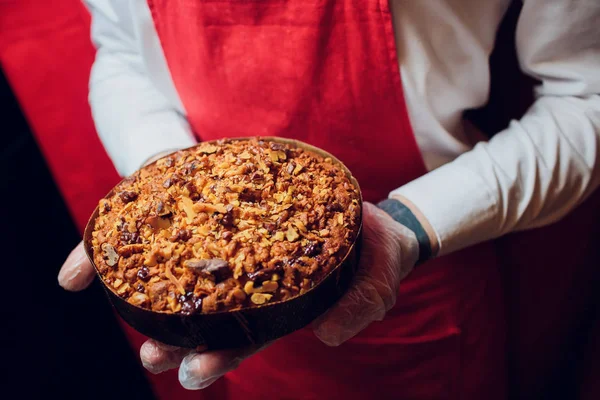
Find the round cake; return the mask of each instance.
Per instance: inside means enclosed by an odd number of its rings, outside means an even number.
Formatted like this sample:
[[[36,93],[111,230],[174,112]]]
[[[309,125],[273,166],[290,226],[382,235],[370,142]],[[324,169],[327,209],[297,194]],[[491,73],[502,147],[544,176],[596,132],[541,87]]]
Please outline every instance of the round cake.
[[[209,313],[261,306],[291,299],[311,289],[341,263],[356,239],[361,216],[360,193],[342,167],[331,159],[290,143],[254,138],[205,143],[174,153],[143,168],[122,182],[100,204],[92,235],[93,260],[105,286],[132,305],[157,312],[189,314]]]

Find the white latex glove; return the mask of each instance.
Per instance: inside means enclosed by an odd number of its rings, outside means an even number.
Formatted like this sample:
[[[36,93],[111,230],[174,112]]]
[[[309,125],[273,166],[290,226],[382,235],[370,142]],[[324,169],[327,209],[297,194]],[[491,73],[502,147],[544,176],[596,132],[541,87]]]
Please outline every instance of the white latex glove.
[[[356,275],[347,293],[330,309],[313,323],[314,332],[318,338],[328,345],[336,346],[355,336],[372,322],[382,320],[395,303],[401,280],[409,274],[418,258],[418,243],[413,232],[395,221],[383,211],[370,203],[364,203],[363,214],[363,240],[361,257]],[[236,368],[246,358],[265,348],[266,346],[223,351],[198,352],[165,345],[149,339],[140,349],[140,356],[144,367],[153,373],[159,373],[179,366],[179,379],[183,387],[190,389],[201,389],[207,387],[226,373]],[[94,276],[93,268],[85,256],[81,243],[75,249],[66,261],[59,274],[59,283],[64,289],[73,291],[82,290],[90,284]]]
[[[353,337],[374,321],[382,321],[385,315],[395,304],[400,283],[412,270],[419,256],[419,246],[415,234],[409,229],[395,221],[386,213],[370,203],[364,203],[363,212],[363,240],[360,260],[357,272],[351,286],[345,295],[313,324],[315,333],[320,340],[331,346],[336,346]]]

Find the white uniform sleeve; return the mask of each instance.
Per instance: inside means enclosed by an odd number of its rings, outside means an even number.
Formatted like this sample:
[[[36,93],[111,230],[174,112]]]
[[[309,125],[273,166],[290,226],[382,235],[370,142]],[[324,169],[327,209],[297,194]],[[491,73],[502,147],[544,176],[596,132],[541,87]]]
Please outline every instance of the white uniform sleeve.
[[[84,0],[92,16],[92,39],[97,49],[96,58],[91,72],[89,99],[96,128],[102,142],[119,173],[123,176],[129,175],[140,167],[146,160],[160,152],[184,148],[196,144],[187,121],[154,85],[148,76],[136,38],[129,1],[123,0]]]
[[[537,100],[521,121],[513,121],[507,129],[499,133],[489,142],[479,144],[453,161],[394,191],[412,201],[426,217],[436,232],[441,245],[441,255],[514,231],[538,227],[557,221],[584,200],[600,183],[600,2],[596,0],[525,0],[517,30],[517,49],[523,71],[543,82],[537,89]]]

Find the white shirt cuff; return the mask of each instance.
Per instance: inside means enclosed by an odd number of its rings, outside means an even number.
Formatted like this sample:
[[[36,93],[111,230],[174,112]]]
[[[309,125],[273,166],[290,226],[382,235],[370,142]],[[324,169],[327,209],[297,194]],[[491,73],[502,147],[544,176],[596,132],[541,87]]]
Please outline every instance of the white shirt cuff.
[[[391,192],[390,196],[397,194],[403,196],[415,205],[428,221],[436,233],[439,244],[439,255],[447,254],[490,238],[491,233],[495,232],[493,220],[497,217],[497,199],[493,191],[480,175],[458,165],[447,164]]]

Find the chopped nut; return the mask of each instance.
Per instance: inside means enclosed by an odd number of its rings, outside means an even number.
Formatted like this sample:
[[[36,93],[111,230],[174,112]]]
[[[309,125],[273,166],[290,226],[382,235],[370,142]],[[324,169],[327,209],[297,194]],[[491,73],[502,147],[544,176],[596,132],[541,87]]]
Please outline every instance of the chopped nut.
[[[119,257],[113,246],[108,243],[103,243],[101,247],[101,248],[103,252],[103,257],[106,261],[106,264],[111,267],[116,265],[118,263]]]
[[[199,227],[197,231],[201,236],[206,236],[210,234],[211,230],[210,231],[210,226],[206,225],[203,225]]]
[[[218,151],[218,147],[213,145],[202,145],[198,150],[199,153],[206,154],[213,154],[217,152]]]
[[[307,229],[303,222],[300,220],[296,220],[295,219],[294,224],[298,229],[300,232],[305,233],[307,232]]]
[[[174,184],[181,181],[181,177],[179,175],[175,174],[173,174],[163,182],[163,186],[164,188],[168,188],[172,186]]]
[[[299,235],[297,231],[290,225],[286,233],[286,237],[288,241],[293,242],[299,238]]]
[[[279,286],[276,281],[265,280],[260,287],[255,287],[253,281],[249,281],[245,283],[244,289],[245,293],[250,294],[255,293],[276,292]]]
[[[264,175],[262,172],[258,171],[257,171],[253,173],[250,178],[251,180],[256,182],[257,181],[261,181],[264,179]]]
[[[269,147],[273,150],[278,151],[285,150],[286,148],[286,147],[283,143],[275,142],[271,142]]]
[[[288,174],[292,174],[295,168],[295,164],[292,162],[290,162],[287,167],[286,170]]]
[[[273,281],[264,281],[260,289],[261,292],[274,292],[278,289],[278,285],[277,282]]]
[[[290,213],[288,210],[284,210],[281,214],[277,219],[277,225],[281,225],[289,219]]]
[[[237,288],[232,291],[233,298],[234,297],[240,301],[244,301],[246,298],[246,293],[242,290],[238,288]]]
[[[204,274],[208,274],[214,277],[217,282],[223,281],[230,272],[229,263],[225,260],[215,258],[213,259],[191,259],[184,262],[184,266],[188,268]]]
[[[127,245],[123,246],[118,250],[118,254],[123,257],[130,257],[131,255],[143,252],[145,246],[142,244],[130,244],[132,245]]]
[[[299,163],[298,163],[293,171],[293,175],[297,175],[301,172],[304,167]]]
[[[194,210],[194,204],[192,200],[190,198],[186,197],[182,197],[180,202],[178,203],[179,209],[185,212],[186,216],[186,221],[190,224],[192,223],[197,214]]]
[[[247,160],[252,158],[253,156],[247,151],[243,151],[238,157],[243,160]]]
[[[253,293],[251,297],[251,301],[255,304],[260,305],[264,304],[269,301],[272,297],[272,295],[271,294],[257,293]]]
[[[244,289],[245,293],[250,294],[254,293],[254,285],[252,281],[249,281],[245,283]]]
[[[186,229],[179,229],[168,239],[175,242],[176,241],[182,241],[184,242],[189,240],[192,236],[192,234],[190,230]]]
[[[225,231],[221,234],[221,238],[225,240],[230,240],[232,238],[233,234],[231,231]]]
[[[130,286],[128,283],[124,283],[124,284],[120,286],[117,290],[117,294],[122,295],[126,293],[130,288]]]
[[[223,214],[227,213],[227,209],[225,205],[223,204],[218,204],[200,203],[196,203],[194,204],[193,205],[193,210],[197,212],[213,213],[217,212]]]
[[[141,293],[137,292],[139,293],[134,293],[128,300],[129,303],[139,307],[147,306],[150,302],[150,298],[145,294]]]

